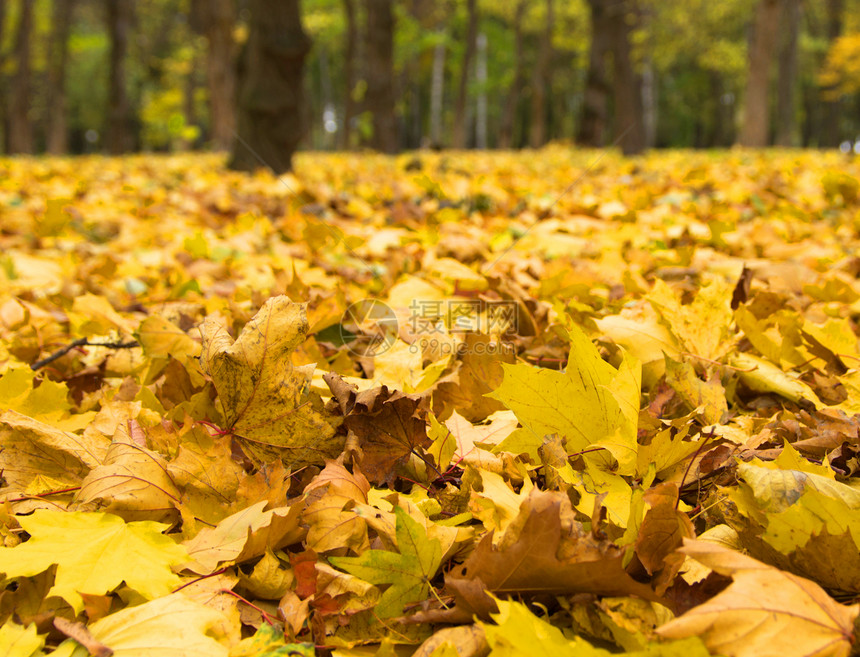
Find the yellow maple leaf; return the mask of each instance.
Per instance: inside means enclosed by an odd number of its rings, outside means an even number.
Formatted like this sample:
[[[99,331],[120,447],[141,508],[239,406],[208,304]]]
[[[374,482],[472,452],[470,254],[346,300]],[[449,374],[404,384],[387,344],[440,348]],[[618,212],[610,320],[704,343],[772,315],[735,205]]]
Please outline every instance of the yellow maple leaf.
[[[277,296],[268,300],[243,329],[234,342],[220,321],[208,317],[201,326],[204,340],[202,358],[220,398],[228,430],[238,439],[249,454],[261,460],[280,457],[285,463],[298,466],[322,462],[339,454],[343,446],[343,439],[334,434],[339,420],[324,410],[320,396],[310,389],[314,369],[312,365],[296,367],[291,364],[290,354],[307,336],[308,326],[305,306],[291,301],[285,296]]]
[[[37,510],[30,516],[19,516],[18,521],[30,536],[29,540],[13,548],[0,548],[0,570],[8,578],[35,576],[57,563],[56,581],[48,594],[63,597],[78,613],[85,607],[81,593],[100,595],[111,591],[123,582],[146,598],[150,599],[165,595],[182,582],[170,568],[187,560],[186,550],[161,533],[169,526],[149,521],[126,523],[118,516],[104,513],[64,512]]]
[[[94,639],[111,649],[115,657],[140,657],[156,655],[175,657],[226,657],[229,652],[226,642],[225,618],[220,612],[193,601],[178,592],[144,604],[118,611],[89,625],[88,629]],[[69,638],[50,657],[87,657],[87,650]]]
[[[544,436],[555,433],[562,437],[569,452],[593,451],[586,454],[587,460],[606,466],[612,461],[605,454],[610,453],[617,462],[618,474],[634,474],[636,467],[637,441],[636,436],[639,406],[641,371],[638,361],[626,353],[618,369],[605,362],[587,336],[574,324],[569,330],[571,345],[567,369],[564,373],[523,364],[503,364],[504,379],[501,385],[488,396],[500,401],[515,413],[520,422],[532,435],[535,449],[542,444]]]
[[[853,634],[853,625],[860,609],[858,605],[844,606],[837,603],[813,582],[762,563],[742,554],[710,542],[685,540],[685,546],[680,550],[720,574],[732,577],[733,583],[719,594],[659,628],[657,633],[665,638],[679,639],[696,636],[701,638],[711,652],[729,657],[757,657],[765,655],[846,657],[850,652]]]
[[[36,625],[31,623],[25,627],[9,619],[0,629],[0,653],[8,657],[39,657],[44,654],[41,649],[44,645],[45,637],[38,635]]]

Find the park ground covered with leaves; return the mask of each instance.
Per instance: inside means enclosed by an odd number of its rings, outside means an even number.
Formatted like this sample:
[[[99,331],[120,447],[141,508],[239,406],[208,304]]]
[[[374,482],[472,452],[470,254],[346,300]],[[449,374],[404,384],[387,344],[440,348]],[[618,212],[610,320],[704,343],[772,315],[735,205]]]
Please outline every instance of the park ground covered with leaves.
[[[657,153],[635,159],[554,147],[521,154],[300,155],[293,176],[230,174],[217,156],[0,160],[0,621],[0,654],[14,656],[152,655],[253,657],[314,654],[449,657],[534,655],[825,656],[852,652],[860,591],[860,254],[860,167],[854,155],[805,152]]]

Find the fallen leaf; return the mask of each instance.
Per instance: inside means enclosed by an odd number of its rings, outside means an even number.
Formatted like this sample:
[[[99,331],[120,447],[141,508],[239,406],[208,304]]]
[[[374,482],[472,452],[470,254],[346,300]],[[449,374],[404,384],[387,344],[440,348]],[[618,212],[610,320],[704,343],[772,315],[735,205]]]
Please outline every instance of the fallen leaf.
[[[268,502],[263,500],[224,519],[215,528],[206,528],[184,544],[192,561],[185,566],[202,575],[211,574],[223,564],[236,563],[263,555],[266,549],[274,550],[296,542],[304,536],[304,530],[299,527],[299,519],[304,503],[299,501],[290,506],[264,510]]]
[[[730,359],[730,364],[738,370],[740,379],[751,389],[758,392],[768,392],[776,394],[800,405],[805,408],[813,408],[820,407],[822,403],[809,386],[786,373],[771,363],[748,353],[736,352]]]
[[[82,436],[59,429],[11,410],[0,412],[0,467],[7,485],[22,492],[38,475],[46,475],[68,486],[78,486],[89,471],[104,460],[110,441],[106,438],[90,434]]]
[[[686,540],[681,551],[718,573],[732,578],[732,583],[723,592],[657,629],[661,637],[678,639],[700,637],[710,651],[730,657],[756,657],[767,654],[806,657],[810,655],[844,657],[849,654],[853,640],[853,626],[860,610],[858,605],[844,606],[837,603],[813,582],[769,566],[714,543]]]
[[[37,379],[37,374],[30,367],[13,367],[6,370],[0,378],[0,410],[10,410],[32,418],[61,430],[74,432],[85,428],[95,414],[91,412],[87,413],[70,415],[71,405],[69,401],[69,390],[65,383],[59,383],[46,378]]]
[[[525,605],[514,601],[497,600],[498,612],[491,615],[496,624],[478,622],[478,626],[483,630],[487,642],[492,649],[487,657],[517,657],[527,654],[553,655],[553,657],[609,657],[614,654],[622,654],[626,657],[710,657],[707,649],[696,637],[677,641],[646,645],[641,649],[615,653],[596,647],[581,637],[567,638],[560,629],[531,613]]]
[[[609,651],[596,648],[580,637],[570,640],[557,628],[536,616],[527,609],[525,605],[513,601],[497,600],[498,611],[491,615],[496,624],[478,622],[491,649],[490,657],[516,657],[529,654],[554,655],[552,657],[609,657]]]
[[[178,432],[179,443],[177,456],[166,464],[166,473],[179,491],[179,509],[183,516],[183,538],[190,538],[198,529],[196,520],[214,525],[240,506],[239,486],[247,482],[248,477],[242,467],[232,456],[231,436],[210,436],[203,426],[189,423]]]
[[[421,526],[402,509],[395,507],[397,546],[400,554],[382,550],[369,550],[357,557],[332,557],[328,560],[335,566],[374,585],[391,584],[383,593],[375,610],[380,619],[403,615],[405,605],[425,599],[431,588],[430,580],[434,577],[441,563],[442,551],[439,541],[435,539],[428,539]]]
[[[434,404],[450,405],[463,417],[472,422],[482,421],[494,412],[504,409],[504,405],[499,401],[486,395],[502,384],[504,374],[502,363],[513,364],[517,361],[512,350],[503,348],[486,335],[475,333],[466,333],[463,337],[463,352],[460,358],[455,380],[441,382],[434,394]]]
[[[482,629],[479,625],[464,625],[451,628],[444,628],[436,631],[433,635],[423,642],[411,657],[478,657],[486,654],[489,648]]]
[[[597,326],[604,335],[623,347],[642,364],[642,383],[644,389],[650,390],[665,373],[666,358],[679,359],[680,353],[675,337],[659,320],[658,316],[650,304],[640,302],[632,307],[625,307],[620,314],[595,319]]]
[[[151,599],[166,595],[182,581],[171,569],[187,560],[187,550],[162,534],[168,525],[148,521],[125,523],[119,516],[103,513],[65,512],[37,510],[30,516],[22,516],[17,519],[30,536],[29,540],[14,548],[0,548],[0,570],[7,578],[30,577],[42,572],[54,564],[58,564],[56,580],[49,593],[64,598],[78,613],[85,607],[80,593],[103,594],[113,590],[123,582],[146,598]]]
[[[163,655],[173,657],[227,657],[229,651],[224,642],[224,617],[218,612],[192,601],[178,592],[140,605],[121,610],[89,625],[89,630],[94,638],[111,649],[115,657],[139,657]],[[88,652],[70,638],[52,653],[50,657],[85,657]]]
[[[307,503],[302,514],[302,521],[308,524],[307,547],[317,552],[324,552],[340,548],[350,548],[358,553],[369,547],[366,524],[363,519],[350,510],[357,504],[366,504],[370,485],[366,478],[359,472],[351,473],[339,462],[329,461],[323,471],[305,487]]]
[[[637,450],[636,431],[639,410],[640,369],[638,364],[626,353],[618,370],[602,360],[594,346],[578,326],[572,325],[569,330],[571,346],[567,370],[563,373],[522,364],[502,365],[505,375],[503,383],[489,396],[502,402],[515,413],[520,422],[533,436],[535,450],[541,445],[544,436],[555,433],[562,437],[569,452],[583,452],[589,449],[603,446],[606,451],[596,450],[585,455],[587,459],[609,468],[611,459],[605,455],[609,452],[617,462],[618,474],[631,474],[635,471]],[[505,448],[506,440],[498,448]]]
[[[521,506],[519,515],[506,531],[501,541],[495,547],[492,534],[486,534],[462,565],[453,568],[445,575],[445,589],[454,596],[455,608],[432,614],[428,619],[454,623],[467,622],[474,615],[486,619],[496,610],[495,603],[489,594],[496,596],[567,595],[578,593],[591,593],[603,595],[634,595],[651,600],[659,600],[651,588],[632,579],[622,567],[624,551],[607,540],[596,539],[573,520],[568,497],[564,494],[534,491]]]
[[[733,316],[731,301],[733,293],[732,287],[723,280],[715,277],[702,286],[691,303],[683,304],[673,289],[666,283],[658,278],[653,288],[646,297],[657,312],[664,324],[677,338],[682,348],[689,353],[713,361],[718,361],[724,356],[734,341],[733,333],[730,328]]]
[[[290,360],[291,353],[306,337],[308,330],[305,306],[294,303],[284,296],[270,298],[245,326],[234,342],[222,324],[214,318],[206,318],[201,329],[203,336],[203,361],[218,393],[226,422],[226,427],[242,444],[248,453],[263,461],[277,457],[292,466],[320,463],[339,454],[344,442],[334,434],[339,419],[326,413],[318,395],[310,391],[313,366],[294,367]]]
[[[0,653],[8,657],[40,657],[44,654],[42,650],[45,642],[45,636],[39,635],[35,624],[30,624],[25,627],[9,619],[0,629]]]
[[[667,356],[665,368],[666,383],[673,388],[691,409],[700,411],[705,424],[721,424],[724,418],[728,413],[728,407],[725,391],[718,376],[713,375],[706,381],[701,380],[690,363],[686,362],[681,363],[670,360]]]
[[[365,476],[373,483],[390,483],[396,478],[398,467],[402,466],[417,449],[429,446],[431,442],[427,434],[425,418],[429,401],[426,397],[389,391],[386,386],[359,392],[334,373],[328,373],[325,379],[345,417],[344,423],[348,430],[357,437],[361,451],[360,466]]]
[[[776,468],[771,464],[752,463],[738,465],[740,487],[729,492],[729,497],[735,505],[740,517],[731,516],[731,525],[739,532],[741,542],[758,558],[811,579],[831,589],[855,592],[860,590],[860,521],[856,518],[860,506],[860,493],[848,486],[818,472],[826,467],[806,463],[806,471]],[[780,458],[783,467],[796,460],[796,452],[787,446]]]
[[[229,657],[278,657],[282,656],[297,657],[314,657],[315,653],[314,645],[306,643],[286,643],[283,633],[270,625],[264,623],[253,636],[245,638],[239,643],[232,647],[229,653]]]
[[[147,520],[170,523],[178,517],[174,506],[179,503],[180,493],[168,472],[165,460],[158,454],[138,444],[131,436],[133,431],[142,431],[136,420],[130,420],[125,424],[118,427],[102,463],[89,472],[81,483],[81,487],[74,499],[73,510],[86,511],[105,511],[120,516],[126,521]]]
[[[635,552],[640,561],[650,575],[660,572],[655,585],[656,592],[663,594],[684,562],[684,557],[674,551],[682,546],[684,538],[690,539],[695,537],[695,528],[687,515],[677,509],[679,498],[679,489],[675,483],[663,483],[644,492],[644,501],[648,507],[639,529],[635,545]]]

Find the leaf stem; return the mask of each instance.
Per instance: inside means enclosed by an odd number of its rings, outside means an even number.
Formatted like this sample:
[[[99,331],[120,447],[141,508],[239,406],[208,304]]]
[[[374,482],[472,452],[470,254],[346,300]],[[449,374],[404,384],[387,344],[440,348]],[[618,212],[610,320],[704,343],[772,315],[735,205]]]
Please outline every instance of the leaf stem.
[[[266,623],[271,626],[275,626],[278,622],[276,618],[261,608],[234,591],[227,589],[221,589],[217,592],[227,594],[233,596],[253,609],[259,612]]]
[[[41,498],[53,495],[57,495],[80,490],[81,486],[75,486],[54,490],[39,494],[29,495],[23,495],[19,497],[6,499],[7,502],[20,502],[36,498]]]
[[[180,591],[187,587],[192,585],[200,581],[222,574],[227,571],[229,567],[224,567],[207,575],[203,575],[193,579],[191,581],[187,582],[172,590],[171,593],[175,593]]]

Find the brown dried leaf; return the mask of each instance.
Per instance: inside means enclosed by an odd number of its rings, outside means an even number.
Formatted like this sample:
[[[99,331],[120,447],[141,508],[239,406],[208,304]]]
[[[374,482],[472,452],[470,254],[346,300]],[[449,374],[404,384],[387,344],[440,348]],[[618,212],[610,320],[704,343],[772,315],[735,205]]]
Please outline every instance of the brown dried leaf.
[[[398,391],[392,392],[385,386],[360,392],[343,381],[337,374],[330,372],[323,377],[332,391],[336,402],[345,416],[344,426],[357,437],[362,454],[360,461],[361,470],[373,484],[392,483],[397,474],[398,467],[403,465],[418,448],[428,447],[431,443],[426,430],[426,417],[429,399],[418,395],[408,395]]]
[[[681,546],[684,538],[695,538],[695,529],[688,516],[676,508],[679,493],[678,486],[673,483],[664,483],[647,490],[644,495],[644,501],[650,507],[643,519],[635,545],[635,552],[645,569],[652,575],[659,573],[656,584],[656,590],[662,594],[669,585],[684,562],[684,556],[675,551]]]
[[[606,539],[598,539],[573,520],[569,499],[566,494],[535,491],[522,503],[519,515],[506,531],[498,547],[493,547],[492,533],[487,533],[464,563],[448,572],[445,578],[446,590],[454,596],[455,606],[449,610],[418,615],[422,621],[436,621],[458,623],[468,622],[474,614],[489,621],[489,614],[497,611],[495,603],[488,593],[501,597],[518,595],[526,597],[539,594],[564,595],[583,593],[617,596],[634,595],[651,600],[661,600],[650,587],[632,579],[622,566],[624,551]]]

